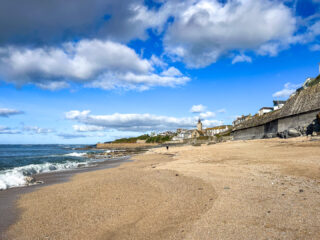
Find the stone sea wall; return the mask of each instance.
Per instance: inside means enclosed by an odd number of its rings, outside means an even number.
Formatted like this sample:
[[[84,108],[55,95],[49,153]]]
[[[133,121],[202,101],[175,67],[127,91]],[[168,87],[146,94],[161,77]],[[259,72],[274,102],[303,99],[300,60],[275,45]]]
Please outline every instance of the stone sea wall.
[[[288,137],[290,134],[295,135],[307,135],[312,134],[315,132],[320,132],[320,119],[316,117],[320,111],[320,84],[319,84],[297,92],[287,101],[283,108],[261,116],[257,116],[251,119],[246,121],[235,128],[232,133],[235,140],[244,139],[242,140],[253,139],[269,138],[278,136],[283,137]]]
[[[317,116],[319,114],[320,108],[319,110],[313,111],[307,113],[299,114],[284,118],[275,120],[262,125],[249,128],[241,129],[233,132],[234,140],[244,140],[255,139],[270,138],[280,136],[290,137],[289,130],[295,129],[301,135],[310,135],[315,132],[320,132],[320,125],[318,121]]]

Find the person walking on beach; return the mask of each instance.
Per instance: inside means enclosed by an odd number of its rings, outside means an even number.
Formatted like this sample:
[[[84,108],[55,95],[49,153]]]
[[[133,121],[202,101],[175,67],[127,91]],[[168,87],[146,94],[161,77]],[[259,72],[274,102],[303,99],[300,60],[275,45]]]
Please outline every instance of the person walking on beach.
[[[169,146],[167,144],[166,146],[167,152],[169,150]]]

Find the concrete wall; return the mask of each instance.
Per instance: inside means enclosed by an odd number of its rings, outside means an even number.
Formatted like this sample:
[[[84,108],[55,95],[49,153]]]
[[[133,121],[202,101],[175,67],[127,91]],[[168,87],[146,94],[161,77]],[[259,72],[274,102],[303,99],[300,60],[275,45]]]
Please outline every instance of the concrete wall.
[[[283,132],[291,128],[304,128],[308,130],[310,135],[314,131],[320,131],[320,126],[318,122],[314,125],[313,123],[317,119],[317,115],[320,110],[316,110],[311,112],[292,116],[285,118],[272,121],[260,126],[239,130],[233,132],[234,140],[240,140],[259,139],[263,138],[267,136],[275,136],[279,132]]]
[[[267,136],[271,134],[272,135],[270,136],[275,135],[278,133],[278,120],[274,120],[274,121],[269,122],[264,125],[264,130],[265,136]]]
[[[264,129],[264,125],[260,126],[259,126],[251,128],[246,129],[238,130],[233,133],[234,140],[241,140],[258,139],[263,138],[264,134],[265,136]]]
[[[289,129],[290,128],[304,127],[308,127],[313,121],[317,119],[317,115],[319,112],[319,110],[308,113],[298,115],[282,119],[279,119],[278,124],[278,131],[281,132],[282,132]]]

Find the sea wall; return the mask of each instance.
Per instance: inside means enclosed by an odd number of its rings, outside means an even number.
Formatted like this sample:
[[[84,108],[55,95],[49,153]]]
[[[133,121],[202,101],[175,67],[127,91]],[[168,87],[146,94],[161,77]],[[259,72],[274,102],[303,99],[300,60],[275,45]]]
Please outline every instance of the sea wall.
[[[305,129],[307,135],[308,134],[312,134],[313,130],[318,132],[319,124],[317,120],[317,114],[318,114],[320,110],[315,110],[317,111],[312,111],[307,113],[301,114],[296,115],[278,120],[278,130],[279,132],[283,132],[291,128],[296,128]]]
[[[264,125],[260,125],[262,126],[258,126],[250,128],[238,130],[233,132],[234,141],[235,140],[243,140],[256,139],[263,138],[264,134]]]
[[[244,140],[255,139],[268,138],[275,137],[279,133],[287,131],[290,129],[299,129],[305,134],[312,134],[313,131],[320,132],[320,125],[317,119],[317,114],[319,114],[320,108],[319,110],[311,111],[306,113],[298,114],[287,117],[274,120],[258,126],[235,130],[233,133],[234,140]]]

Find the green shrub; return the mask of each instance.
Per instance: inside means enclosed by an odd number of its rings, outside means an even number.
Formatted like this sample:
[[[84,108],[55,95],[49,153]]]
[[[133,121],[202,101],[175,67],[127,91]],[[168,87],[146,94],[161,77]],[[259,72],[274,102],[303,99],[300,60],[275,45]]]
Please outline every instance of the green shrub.
[[[169,136],[156,136],[152,137],[147,134],[142,135],[137,137],[127,138],[116,139],[118,140],[113,141],[113,143],[136,143],[138,139],[139,140],[146,140],[146,143],[162,143],[168,141],[169,141],[173,138]]]

